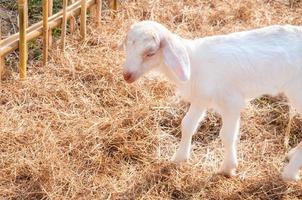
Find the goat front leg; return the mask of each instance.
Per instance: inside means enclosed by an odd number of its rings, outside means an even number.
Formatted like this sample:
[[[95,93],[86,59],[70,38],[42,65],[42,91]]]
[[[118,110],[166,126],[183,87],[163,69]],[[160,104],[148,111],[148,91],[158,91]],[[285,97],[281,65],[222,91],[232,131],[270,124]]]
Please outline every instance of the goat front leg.
[[[230,110],[224,110],[222,114],[222,118],[223,124],[219,135],[222,141],[224,148],[224,157],[223,161],[219,170],[219,174],[229,177],[234,176],[236,173],[236,169],[238,165],[237,156],[237,149],[236,149],[239,132],[240,120],[240,110],[232,110],[228,109]]]
[[[200,121],[204,118],[206,109],[200,108],[200,106],[191,105],[188,112],[186,114],[182,121],[181,127],[182,134],[179,148],[178,149],[172,158],[173,163],[174,162],[180,162],[185,161],[190,158],[191,145],[192,137],[195,132],[199,126]]]

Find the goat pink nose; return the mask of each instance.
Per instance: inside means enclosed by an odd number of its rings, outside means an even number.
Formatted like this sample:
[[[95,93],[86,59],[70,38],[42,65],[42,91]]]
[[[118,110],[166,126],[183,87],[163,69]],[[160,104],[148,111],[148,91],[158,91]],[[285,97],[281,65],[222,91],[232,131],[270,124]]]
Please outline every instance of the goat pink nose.
[[[123,72],[123,76],[125,81],[129,82],[131,80],[132,74],[129,72]]]

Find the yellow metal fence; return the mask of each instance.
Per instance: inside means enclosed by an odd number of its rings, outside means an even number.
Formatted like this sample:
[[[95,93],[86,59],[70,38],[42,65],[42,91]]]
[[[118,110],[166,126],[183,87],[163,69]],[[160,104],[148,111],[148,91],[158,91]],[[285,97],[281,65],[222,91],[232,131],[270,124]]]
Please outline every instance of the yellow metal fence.
[[[28,0],[18,0],[19,26],[19,32],[12,35],[2,40],[1,39],[1,20],[0,23],[0,75],[4,65],[4,59],[7,54],[19,48],[19,72],[20,80],[25,80],[26,76],[27,60],[28,56],[27,47],[27,42],[42,35],[43,39],[43,64],[46,64],[48,59],[48,50],[51,46],[52,41],[51,32],[52,29],[61,25],[62,30],[61,33],[61,45],[62,51],[64,51],[65,45],[66,30],[67,20],[70,20],[70,31],[74,33],[75,25],[75,17],[80,15],[80,34],[84,40],[86,36],[86,29],[87,9],[91,9],[94,20],[99,27],[100,23],[102,6],[102,0],[70,0],[70,6],[68,0],[63,0],[63,9],[59,12],[53,15],[52,14],[53,0],[42,0],[43,14],[43,20],[28,27]],[[112,9],[117,9],[117,0],[109,0],[109,4]]]

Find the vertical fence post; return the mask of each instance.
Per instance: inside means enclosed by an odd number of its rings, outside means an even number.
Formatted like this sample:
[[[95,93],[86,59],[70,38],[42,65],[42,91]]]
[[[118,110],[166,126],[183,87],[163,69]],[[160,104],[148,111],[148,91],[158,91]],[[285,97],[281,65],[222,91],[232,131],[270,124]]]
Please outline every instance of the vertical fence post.
[[[61,50],[64,51],[65,49],[65,43],[66,33],[67,17],[67,6],[68,0],[63,0],[63,16],[62,25],[61,40]]]
[[[113,0],[113,8],[116,12],[117,8],[117,0]]]
[[[26,30],[29,26],[29,22],[28,7],[28,0],[25,0],[24,4],[25,2],[24,6],[25,12],[24,10],[25,14],[26,26]],[[28,60],[28,47],[26,44],[26,53],[27,51],[26,56],[26,63]]]
[[[93,22],[96,22],[96,6],[98,5],[95,4],[89,8],[90,15]]]
[[[24,12],[26,23],[26,29],[27,27],[28,29],[29,23],[28,19],[29,21],[28,13],[28,0],[26,0],[24,1],[24,5],[25,11]]]
[[[115,11],[117,10],[117,0],[109,0],[109,7]]]
[[[112,15],[114,19],[116,16],[117,4],[117,0],[109,0],[109,4],[110,10],[111,8],[113,10]]]
[[[46,65],[48,58],[48,46],[49,42],[48,37],[49,32],[48,19],[48,9],[49,5],[48,0],[43,0],[43,65]]]
[[[27,55],[27,51],[26,32],[26,25],[28,20],[26,18],[26,7],[27,9],[26,2],[28,0],[18,0],[18,4],[19,22],[19,51],[20,55],[19,62],[19,68],[20,78],[21,80],[25,80],[26,78],[26,73]]]
[[[70,31],[71,33],[75,32],[76,24],[76,18],[73,16],[71,16],[70,19]],[[73,4],[75,1],[76,0],[71,0],[71,4]]]
[[[25,9],[24,13],[25,12],[26,28],[26,30],[29,26],[29,22],[28,9],[28,0],[25,0],[24,9]],[[27,50],[26,57],[26,63],[28,60],[28,47],[26,44],[26,52]]]
[[[49,8],[48,12],[49,16],[52,16],[53,14],[53,0],[49,0]],[[48,44],[50,49],[52,46],[52,31],[49,27],[49,34],[48,32],[49,41]]]
[[[2,75],[4,67],[5,61],[4,56],[1,56],[0,54],[0,84],[1,86],[2,79]],[[2,41],[2,20],[0,17],[0,45]]]
[[[95,15],[96,19],[96,23],[99,28],[101,20],[102,5],[102,0],[96,0],[96,17]]]
[[[86,37],[86,17],[87,9],[86,0],[81,0],[81,20],[80,29],[80,33],[83,39],[87,38]]]

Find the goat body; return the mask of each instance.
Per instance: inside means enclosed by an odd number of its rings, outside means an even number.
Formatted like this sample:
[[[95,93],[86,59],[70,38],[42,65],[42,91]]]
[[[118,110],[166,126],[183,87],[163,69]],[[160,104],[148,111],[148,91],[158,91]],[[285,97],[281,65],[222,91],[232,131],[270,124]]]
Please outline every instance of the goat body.
[[[151,21],[142,21],[133,25],[128,33],[126,40],[126,61],[124,67],[124,76],[126,81],[133,82],[142,75],[155,68],[161,70],[179,89],[183,98],[190,102],[190,108],[182,122],[182,136],[179,148],[172,159],[177,162],[183,161],[189,158],[190,154],[192,136],[203,118],[207,108],[213,108],[220,113],[223,121],[220,136],[225,149],[224,158],[219,173],[229,176],[234,176],[238,164],[236,147],[239,131],[240,112],[245,105],[245,101],[266,94],[285,93],[295,108],[302,114],[302,27],[287,25],[281,26],[277,25],[253,30],[190,40],[182,38],[172,33],[159,23]],[[299,170],[302,166],[302,142],[297,147],[291,150],[288,155],[290,162],[284,169],[282,175],[285,180],[298,180]]]
[[[244,99],[249,99],[257,97],[264,94],[274,94],[282,92],[289,93],[297,93],[302,85],[302,27],[288,26],[272,26],[250,31],[241,32],[224,35],[208,37],[195,40],[183,40],[189,54],[191,66],[191,74],[190,81],[182,84],[178,84],[184,91],[185,96],[190,102],[195,101],[202,101],[203,105],[216,108],[219,112],[221,106],[230,98],[243,106]]]

